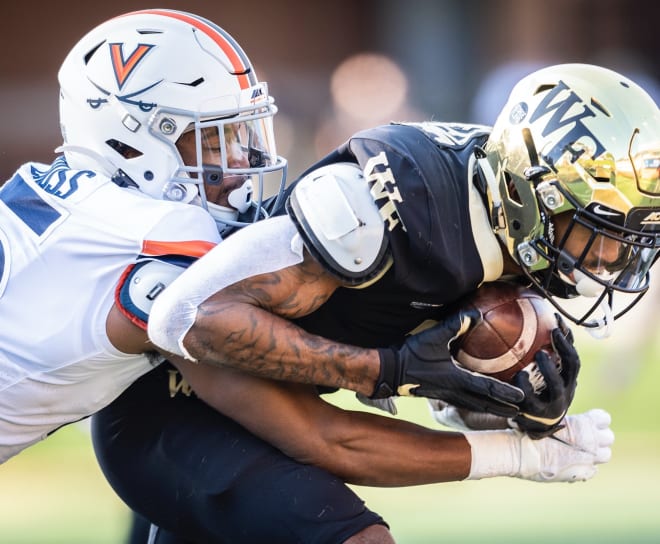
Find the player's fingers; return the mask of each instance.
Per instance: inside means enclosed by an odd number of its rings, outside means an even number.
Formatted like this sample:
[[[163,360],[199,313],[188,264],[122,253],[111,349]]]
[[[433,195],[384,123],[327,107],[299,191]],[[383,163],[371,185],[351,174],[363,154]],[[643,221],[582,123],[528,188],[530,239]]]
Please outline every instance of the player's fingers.
[[[591,479],[597,473],[597,469],[594,465],[590,464],[583,464],[581,465],[574,465],[567,469],[568,474],[563,479],[568,482],[581,481],[585,481]]]
[[[571,342],[565,338],[560,329],[554,329],[552,332],[552,340],[553,348],[562,361],[562,365],[561,374],[565,384],[570,384],[575,382],[580,369],[580,360],[576,350]]]
[[[543,376],[546,385],[549,392],[555,392],[564,389],[565,384],[559,371],[555,363],[549,355],[548,353],[543,350],[539,350],[535,355],[535,360],[539,370]]]
[[[610,461],[612,456],[612,451],[610,447],[601,447],[597,449],[595,456],[594,461],[599,464],[606,463]]]
[[[544,406],[544,404],[536,393],[527,371],[521,370],[513,378],[512,383],[524,394],[524,398],[518,403],[519,410],[525,413],[536,414],[541,412]]]
[[[600,429],[604,429],[608,428],[611,424],[611,415],[607,411],[600,409],[592,409],[587,412],[588,417],[592,420],[595,426]]]
[[[460,381],[461,387],[465,394],[477,399],[486,397],[498,403],[511,404],[517,404],[525,399],[526,393],[514,383],[508,383],[492,377],[456,366],[459,371]]]
[[[555,313],[555,317],[558,325],[558,327],[562,334],[571,344],[574,342],[573,333],[571,329],[568,326],[563,318],[560,313]]]
[[[446,330],[448,334],[447,342],[448,344],[466,333],[478,323],[482,319],[482,315],[480,311],[476,309],[464,309],[450,317],[444,324]]]
[[[476,395],[467,391],[461,393],[460,399],[456,399],[452,402],[455,406],[479,413],[488,413],[507,418],[515,417],[519,413],[519,409],[515,404],[511,404],[481,395]]]

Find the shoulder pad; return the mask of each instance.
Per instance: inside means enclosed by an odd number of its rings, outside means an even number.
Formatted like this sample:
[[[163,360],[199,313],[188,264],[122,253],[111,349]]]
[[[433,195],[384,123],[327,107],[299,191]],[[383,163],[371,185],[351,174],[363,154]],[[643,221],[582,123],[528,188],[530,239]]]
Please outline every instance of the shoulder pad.
[[[294,221],[309,251],[332,273],[348,285],[355,286],[366,283],[381,273],[388,263],[388,244],[383,220],[380,215],[360,167],[353,163],[333,163],[312,171],[298,181],[287,202],[287,211]]]
[[[115,301],[122,313],[137,325],[146,330],[146,325],[151,308],[156,297],[177,277],[185,270],[185,266],[160,260],[144,260],[128,268],[122,277],[117,287]]]

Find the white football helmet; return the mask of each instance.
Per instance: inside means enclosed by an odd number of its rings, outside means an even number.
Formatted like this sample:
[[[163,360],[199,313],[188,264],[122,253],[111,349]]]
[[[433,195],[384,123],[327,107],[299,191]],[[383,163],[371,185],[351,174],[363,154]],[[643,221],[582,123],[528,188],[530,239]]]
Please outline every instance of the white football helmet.
[[[121,185],[131,186],[154,198],[203,205],[217,221],[221,230],[263,218],[264,174],[274,172],[280,181],[275,183],[279,195],[283,192],[286,175],[286,160],[277,155],[272,123],[276,108],[265,83],[259,82],[247,55],[230,35],[212,22],[195,15],[173,10],[154,9],[133,12],[110,19],[92,30],[75,45],[60,68],[60,118],[64,144],[60,149],[71,168],[103,171]],[[231,183],[226,192],[223,206],[207,201],[208,188],[226,184]],[[258,190],[253,194],[251,177],[259,180]],[[184,139],[187,143],[187,153],[182,152]]]

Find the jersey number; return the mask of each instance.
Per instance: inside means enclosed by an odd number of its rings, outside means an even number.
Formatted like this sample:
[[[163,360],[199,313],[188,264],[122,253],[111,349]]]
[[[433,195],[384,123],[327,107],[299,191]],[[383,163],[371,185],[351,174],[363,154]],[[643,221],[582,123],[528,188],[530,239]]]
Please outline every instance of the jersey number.
[[[0,193],[0,198],[9,209],[28,227],[38,236],[43,235],[61,216],[60,212],[44,200],[25,182],[21,176],[17,174],[5,185]]]
[[[42,236],[50,230],[57,221],[62,219],[62,214],[56,209],[42,199],[32,188],[28,186],[20,175],[16,174],[12,179],[5,184],[0,192],[0,199],[8,209],[12,211],[15,216],[33,232],[38,236]],[[10,246],[6,233],[0,229],[0,298],[4,292],[8,281],[11,261]],[[6,213],[1,208],[0,213]]]

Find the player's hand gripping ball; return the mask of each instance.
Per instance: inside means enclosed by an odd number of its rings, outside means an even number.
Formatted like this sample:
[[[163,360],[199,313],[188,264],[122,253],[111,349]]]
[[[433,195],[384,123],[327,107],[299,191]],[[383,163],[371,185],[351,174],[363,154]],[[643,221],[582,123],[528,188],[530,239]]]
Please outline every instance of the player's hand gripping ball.
[[[551,333],[558,325],[554,309],[550,303],[539,294],[531,289],[516,283],[499,281],[485,284],[464,300],[462,306],[479,310],[484,318],[452,344],[456,361],[469,370],[476,371],[510,383],[517,372],[524,369],[528,372],[535,391],[541,391],[544,387],[543,377],[538,370],[534,359],[538,350],[546,350],[559,366],[562,362],[553,351]]]

